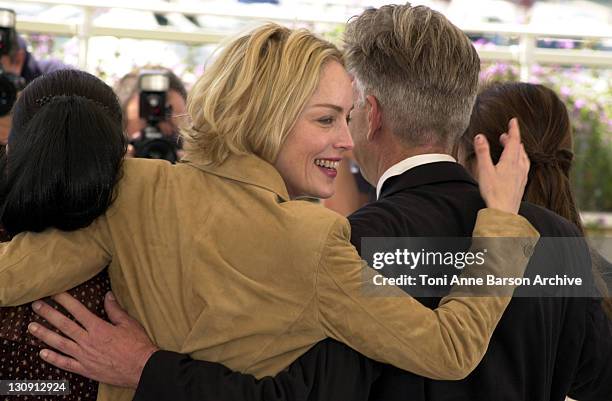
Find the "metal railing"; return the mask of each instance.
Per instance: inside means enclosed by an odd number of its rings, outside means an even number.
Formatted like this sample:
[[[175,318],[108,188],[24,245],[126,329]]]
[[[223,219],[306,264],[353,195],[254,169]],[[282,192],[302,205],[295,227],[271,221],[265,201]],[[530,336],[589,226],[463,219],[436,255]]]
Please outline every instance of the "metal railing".
[[[275,21],[293,27],[308,24],[326,24],[331,28],[345,24],[347,20],[327,15],[307,15],[303,13],[287,14],[286,10],[280,10],[276,13],[249,8],[249,12],[236,8],[213,9],[205,7],[206,3],[182,4],[153,1],[143,5],[117,0],[100,1],[96,0],[17,0],[17,3],[32,3],[48,5],[69,5],[83,9],[82,19],[77,22],[46,22],[18,16],[17,28],[20,32],[31,33],[46,33],[64,36],[77,36],[79,41],[79,67],[87,70],[91,70],[87,64],[90,38],[99,36],[180,42],[191,45],[219,43],[233,32],[192,27],[183,30],[173,27],[161,26],[154,29],[146,29],[135,27],[102,26],[93,24],[95,10],[115,8],[129,10],[145,11],[164,15],[177,14],[196,16],[228,17],[243,21]],[[505,61],[519,63],[521,80],[529,81],[532,65],[537,64],[581,65],[595,67],[612,67],[612,51],[576,49],[552,49],[536,48],[537,39],[576,38],[583,40],[612,40],[612,26],[598,29],[581,30],[570,27],[543,31],[528,25],[484,24],[460,25],[461,29],[468,34],[477,35],[494,35],[518,39],[518,45],[477,48],[480,58],[485,61]],[[612,214],[582,213],[585,224],[594,235],[612,236]]]
[[[94,10],[116,8],[151,12],[161,14],[180,14],[190,16],[203,16],[228,17],[246,21],[275,21],[291,26],[320,23],[336,26],[344,25],[345,19],[313,12],[309,15],[302,12],[288,15],[287,10],[269,11],[275,9],[249,9],[248,14],[244,9],[229,6],[212,9],[204,3],[171,3],[155,1],[149,2],[145,5],[115,0],[100,1],[96,0],[18,0],[17,3],[34,3],[48,5],[70,5],[83,9],[82,21],[74,23],[41,22],[31,18],[18,17],[17,28],[20,32],[32,33],[37,32],[79,37],[79,67],[88,70],[89,38],[97,36],[112,36],[122,38],[147,39],[179,42],[193,45],[219,43],[232,32],[206,29],[194,29],[182,30],[170,27],[161,27],[153,29],[143,29],[136,27],[99,26],[93,24]],[[612,52],[599,50],[577,49],[543,49],[536,46],[538,38],[578,38],[586,40],[612,40],[612,26],[596,29],[573,29],[567,26],[561,29],[541,31],[529,25],[503,24],[472,24],[459,27],[468,34],[498,35],[518,38],[519,45],[477,49],[483,61],[506,61],[519,63],[521,80],[529,80],[533,64],[542,64],[581,65],[595,67],[612,67]]]

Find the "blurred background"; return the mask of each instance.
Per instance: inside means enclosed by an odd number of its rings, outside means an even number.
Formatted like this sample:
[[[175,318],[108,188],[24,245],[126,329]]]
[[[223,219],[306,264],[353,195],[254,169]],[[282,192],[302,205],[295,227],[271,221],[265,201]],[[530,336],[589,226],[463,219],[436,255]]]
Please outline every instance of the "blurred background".
[[[585,223],[591,234],[612,236],[612,0],[432,0],[410,2],[414,5],[424,4],[443,13],[471,37],[482,59],[482,81],[518,80],[544,84],[556,90],[567,104],[574,124],[576,161],[572,180]],[[0,7],[13,8],[17,13],[17,29],[28,41],[32,54],[39,60],[55,58],[93,73],[113,85],[117,79],[137,67],[159,64],[172,69],[189,87],[204,70],[215,49],[228,37],[265,21],[276,21],[291,27],[306,27],[340,45],[345,22],[365,8],[383,5],[389,1],[369,0],[227,0],[207,1],[185,0],[178,1],[112,0],[14,0],[9,2],[0,1]]]

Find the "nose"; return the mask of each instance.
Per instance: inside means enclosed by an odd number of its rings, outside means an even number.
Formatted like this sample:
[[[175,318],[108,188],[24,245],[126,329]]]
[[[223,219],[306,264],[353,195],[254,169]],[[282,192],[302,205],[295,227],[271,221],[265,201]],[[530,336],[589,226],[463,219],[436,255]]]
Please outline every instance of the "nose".
[[[347,124],[343,124],[339,131],[339,135],[337,140],[334,146],[334,148],[338,149],[342,149],[344,151],[348,151],[353,149],[354,145],[350,131]]]

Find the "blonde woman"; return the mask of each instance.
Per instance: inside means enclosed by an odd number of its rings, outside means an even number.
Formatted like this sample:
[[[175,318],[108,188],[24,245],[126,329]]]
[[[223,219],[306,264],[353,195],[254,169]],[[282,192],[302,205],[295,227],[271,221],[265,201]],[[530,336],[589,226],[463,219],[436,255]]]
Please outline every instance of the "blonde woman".
[[[278,373],[317,342],[327,337],[339,339],[363,354],[427,376],[445,379],[460,379],[475,367],[486,349],[489,338],[509,298],[459,298],[452,292],[434,312],[393,286],[384,297],[363,297],[360,288],[370,274],[349,241],[349,227],[346,219],[320,206],[294,199],[304,195],[326,198],[332,195],[336,167],[345,151],[354,147],[347,126],[353,102],[350,78],[343,66],[342,54],[332,45],[303,30],[295,31],[270,23],[230,42],[195,86],[187,102],[192,125],[185,133],[185,162],[174,166],[162,161],[126,159],[114,202],[105,214],[84,229],[74,232],[51,231],[21,234],[0,248],[0,305],[21,304],[65,290],[92,277],[108,264],[113,290],[121,304],[142,324],[155,343],[165,349],[187,353],[195,358],[221,362],[234,369],[262,376]],[[527,221],[516,215],[529,163],[521,149],[516,129],[508,136],[508,158],[496,169],[483,161],[489,180],[484,173],[483,195],[492,209],[482,210],[473,235],[526,237],[519,245],[532,244],[539,235]],[[479,271],[466,274],[521,274],[529,258],[515,249],[496,249]],[[101,385],[98,400],[131,400],[133,391]]]

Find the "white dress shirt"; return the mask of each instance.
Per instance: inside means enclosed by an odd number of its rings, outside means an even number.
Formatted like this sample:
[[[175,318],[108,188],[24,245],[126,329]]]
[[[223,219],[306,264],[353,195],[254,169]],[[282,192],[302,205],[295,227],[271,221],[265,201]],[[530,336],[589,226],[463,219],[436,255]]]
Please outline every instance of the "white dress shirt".
[[[422,165],[437,162],[447,161],[450,162],[456,162],[456,159],[447,154],[422,154],[407,158],[397,163],[386,170],[379,180],[376,189],[377,200],[378,199],[383,185],[386,180],[394,176],[400,175],[412,168]]]

